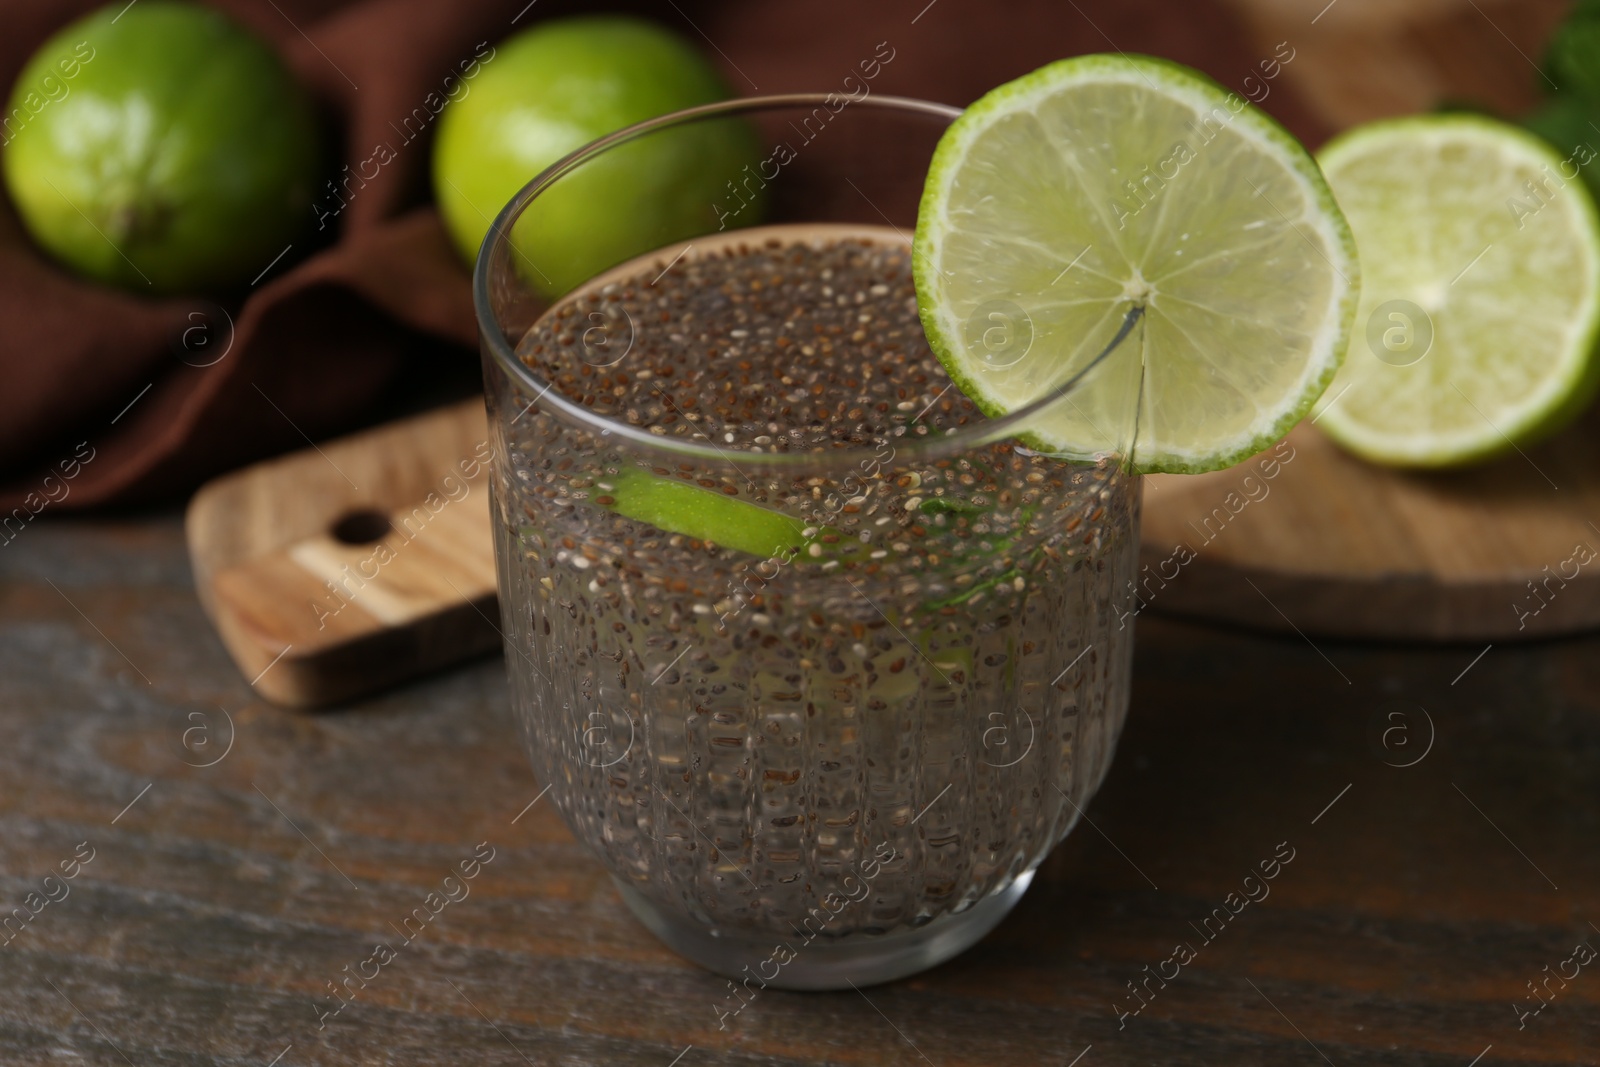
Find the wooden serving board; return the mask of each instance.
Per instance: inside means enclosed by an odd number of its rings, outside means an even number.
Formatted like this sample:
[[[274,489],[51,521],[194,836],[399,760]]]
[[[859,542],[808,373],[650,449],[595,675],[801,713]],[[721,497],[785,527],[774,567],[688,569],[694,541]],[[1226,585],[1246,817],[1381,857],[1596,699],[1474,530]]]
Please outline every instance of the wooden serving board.
[[[1150,476],[1145,481],[1140,600],[1152,610],[1315,635],[1434,641],[1504,641],[1600,628],[1600,412],[1596,412],[1552,441],[1485,466],[1449,472],[1404,472],[1372,466],[1344,453],[1313,426],[1303,423],[1276,449],[1230,470],[1195,476]]]

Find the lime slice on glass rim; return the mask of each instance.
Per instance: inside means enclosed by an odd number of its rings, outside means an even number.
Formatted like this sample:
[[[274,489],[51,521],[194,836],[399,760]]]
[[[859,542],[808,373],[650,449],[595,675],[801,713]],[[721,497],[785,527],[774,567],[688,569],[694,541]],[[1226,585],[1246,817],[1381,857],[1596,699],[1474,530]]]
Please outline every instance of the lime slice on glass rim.
[[[1042,451],[1086,458],[1131,446],[1133,468],[1145,472],[1197,472],[1224,468],[1271,445],[1307,413],[1337,371],[1356,306],[1360,271],[1350,231],[1314,160],[1294,138],[1263,113],[1196,71],[1162,59],[1117,54],[1063,59],[994,90],[972,105],[946,132],[935,152],[919,213],[913,263],[922,321],[931,346],[959,387],[989,416],[1006,415],[1052,393],[1090,366],[1136,318],[1132,334],[1110,354],[1128,373],[1087,374],[1070,395],[1027,421],[1022,439]]]
[[[1365,282],[1349,354],[1317,417],[1319,427],[1348,449],[1375,462],[1414,467],[1452,466],[1511,451],[1560,429],[1588,405],[1600,383],[1595,341],[1600,322],[1600,221],[1576,168],[1538,138],[1505,123],[1474,116],[1421,116],[1370,124],[1337,138],[1319,153],[1323,167],[1361,242]]]

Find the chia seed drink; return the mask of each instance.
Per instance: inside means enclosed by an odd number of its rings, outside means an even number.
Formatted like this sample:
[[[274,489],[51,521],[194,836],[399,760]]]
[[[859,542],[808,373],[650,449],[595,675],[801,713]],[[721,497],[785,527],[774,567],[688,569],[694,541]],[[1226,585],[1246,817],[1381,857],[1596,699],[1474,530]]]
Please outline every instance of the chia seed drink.
[[[497,460],[494,486],[502,610],[513,698],[538,777],[575,836],[602,860],[643,922],[685,955],[749,984],[833,988],[905,975],[961,951],[1001,919],[1102,781],[1126,710],[1132,630],[1118,595],[1134,578],[1139,484],[1117,461],[1071,461],[984,436],[985,417],[953,384],[922,336],[905,239],[888,227],[806,225],[735,231],[664,249],[607,272],[549,309],[514,350],[527,374],[486,359]],[[750,550],[777,537],[776,551]]]

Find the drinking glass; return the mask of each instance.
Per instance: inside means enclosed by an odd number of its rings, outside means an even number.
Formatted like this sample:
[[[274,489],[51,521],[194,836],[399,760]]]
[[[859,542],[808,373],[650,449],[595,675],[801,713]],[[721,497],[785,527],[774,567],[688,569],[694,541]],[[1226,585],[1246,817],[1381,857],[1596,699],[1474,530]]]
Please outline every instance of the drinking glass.
[[[930,154],[957,109],[867,93],[760,97],[701,107],[636,125],[580,150],[534,179],[498,216],[481,251],[474,281],[489,410],[496,559],[511,697],[536,774],[573,834],[608,869],[629,909],[671,948],[753,989],[839,988],[889,980],[935,965],[974,944],[1013,908],[1049,850],[1071,830],[1104,776],[1127,709],[1140,490],[1128,456],[1138,395],[1133,311],[1112,337],[1083,339],[1099,356],[1011,415],[985,416],[943,372],[919,329],[908,251]],[[637,204],[672,196],[671,175],[645,162],[701,154],[709,138],[745,137],[760,150],[696,216],[649,223]],[[537,239],[587,178],[584,195],[624,196],[639,232],[570,252],[542,251]],[[1033,321],[1012,294],[996,293],[966,317],[989,370],[1036,358]],[[1090,452],[1050,452],[1027,429],[1093,387],[1103,440]],[[592,277],[552,306],[538,294],[551,277]]]

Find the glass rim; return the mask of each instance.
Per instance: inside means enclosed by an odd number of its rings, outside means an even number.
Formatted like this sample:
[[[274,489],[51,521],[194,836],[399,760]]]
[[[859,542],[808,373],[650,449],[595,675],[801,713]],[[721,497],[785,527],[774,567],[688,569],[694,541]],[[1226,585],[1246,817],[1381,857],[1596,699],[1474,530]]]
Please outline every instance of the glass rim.
[[[1137,305],[1126,314],[1122,326],[1108,346],[1061,384],[1015,411],[940,432],[912,435],[906,425],[877,442],[806,451],[759,451],[659,434],[616,417],[598,414],[565,395],[516,356],[515,345],[502,330],[494,314],[489,291],[489,263],[509,240],[511,231],[524,209],[543,191],[587,161],[616,146],[660,130],[718,116],[805,106],[821,106],[842,94],[806,92],[735,98],[680,110],[627,126],[574,150],[531,179],[497,214],[480,246],[474,265],[472,293],[480,341],[503,371],[535,396],[532,404],[547,405],[558,418],[603,437],[614,437],[637,449],[715,466],[741,464],[790,469],[833,467],[880,453],[886,442],[896,458],[931,462],[950,458],[1017,435],[1035,415],[1077,391],[1080,384],[1128,335],[1144,310]],[[911,113],[954,121],[965,112],[959,107],[908,97],[870,95],[859,100],[850,97],[850,105]],[[1088,455],[1064,457],[1088,462]]]

